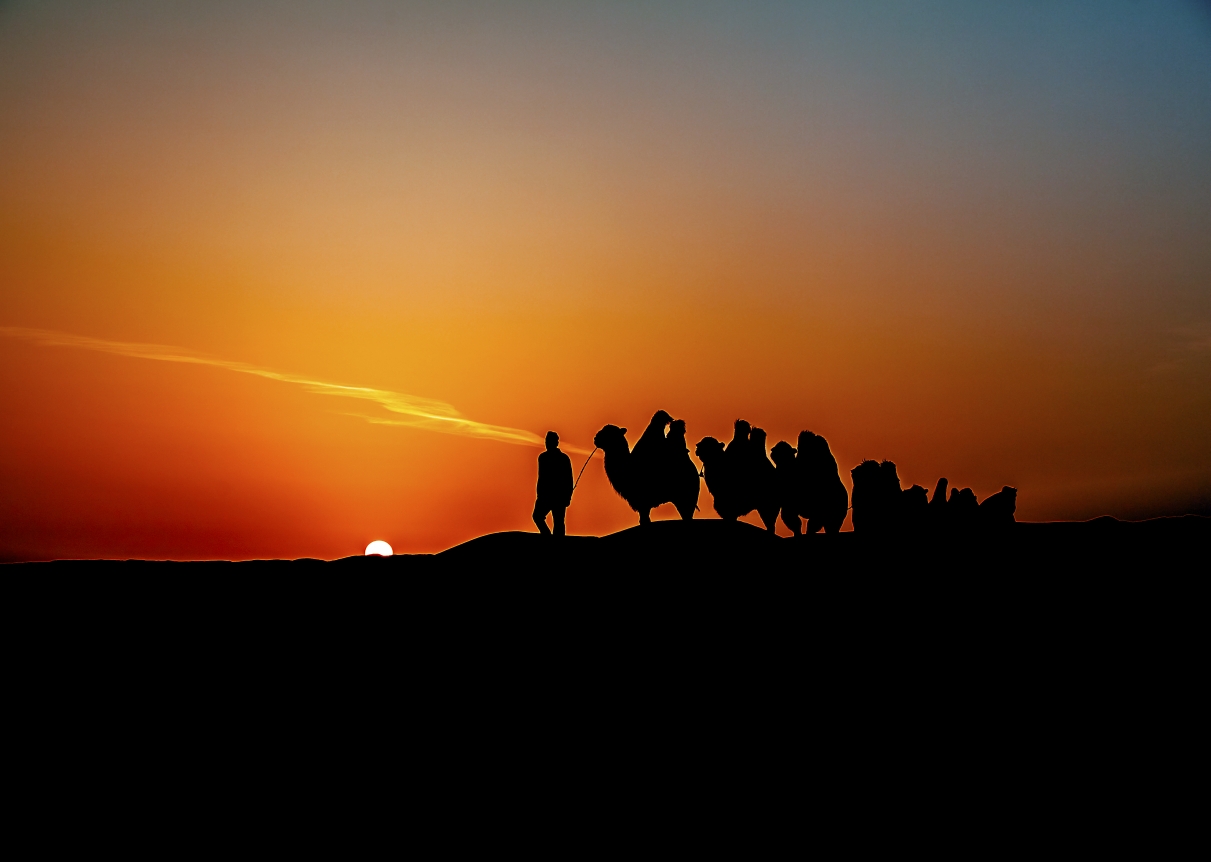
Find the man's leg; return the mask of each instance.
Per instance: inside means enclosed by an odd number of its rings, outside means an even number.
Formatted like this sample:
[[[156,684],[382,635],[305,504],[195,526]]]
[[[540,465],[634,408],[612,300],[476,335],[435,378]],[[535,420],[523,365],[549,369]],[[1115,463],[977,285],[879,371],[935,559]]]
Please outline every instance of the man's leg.
[[[555,536],[565,536],[565,517],[566,507],[555,507],[551,510],[553,520]]]
[[[536,501],[532,517],[541,535],[551,535],[551,532],[546,522],[546,515],[551,509],[543,504],[542,501]]]

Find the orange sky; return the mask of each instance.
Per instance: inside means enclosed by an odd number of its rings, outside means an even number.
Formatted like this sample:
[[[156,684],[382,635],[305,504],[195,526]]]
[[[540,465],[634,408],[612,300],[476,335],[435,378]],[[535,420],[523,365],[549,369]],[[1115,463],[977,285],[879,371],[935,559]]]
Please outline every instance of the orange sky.
[[[835,7],[658,5],[631,10],[522,4],[497,9],[399,4],[129,4],[103,11],[76,2],[0,6],[0,559],[88,556],[199,558],[346,556],[381,537],[401,552],[437,550],[490,530],[529,529],[537,450],[474,423],[539,435],[551,428],[581,448],[606,421],[639,430],[658,407],[687,420],[690,440],[727,435],[738,416],[767,428],[771,443],[808,428],[828,437],[844,473],[865,456],[896,460],[905,485],[945,477],[984,496],[1009,483],[1019,488],[1019,519],[1138,517],[1211,508],[1211,23],[1196,4],[1043,10],[885,5],[880,13]],[[636,521],[606,482],[597,456],[568,510],[569,531],[602,534]],[[469,421],[439,434],[406,407],[436,403]],[[420,400],[339,396],[319,385],[358,387]]]

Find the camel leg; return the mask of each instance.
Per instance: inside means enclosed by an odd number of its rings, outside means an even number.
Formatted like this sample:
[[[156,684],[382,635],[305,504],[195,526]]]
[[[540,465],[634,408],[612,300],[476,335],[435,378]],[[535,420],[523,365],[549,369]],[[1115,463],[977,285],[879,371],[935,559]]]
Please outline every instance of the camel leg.
[[[786,508],[782,508],[781,515],[783,522],[796,538],[801,535],[801,520],[799,516]]]
[[[683,520],[689,520],[693,519],[695,507],[693,506],[686,507],[682,506],[678,506],[678,512]]]
[[[650,509],[643,509],[639,511],[640,520],[639,521],[640,525],[646,525],[651,523],[650,513]]]

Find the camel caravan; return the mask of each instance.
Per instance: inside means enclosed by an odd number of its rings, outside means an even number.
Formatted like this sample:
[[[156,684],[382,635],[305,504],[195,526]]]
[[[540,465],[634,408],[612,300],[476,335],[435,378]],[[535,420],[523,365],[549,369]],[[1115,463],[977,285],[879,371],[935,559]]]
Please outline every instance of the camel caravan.
[[[638,514],[640,525],[651,523],[651,509],[672,502],[682,519],[690,520],[698,508],[701,482],[704,478],[716,512],[722,519],[734,521],[754,511],[771,534],[779,517],[794,535],[839,532],[850,507],[849,493],[840,478],[838,465],[825,438],[806,430],[799,434],[796,447],[782,440],[767,451],[767,433],[744,420],[736,421],[732,439],[726,444],[708,435],[693,450],[703,466],[701,472],[690,457],[685,424],[658,410],[632,448],[627,441],[627,428],[607,424],[594,437],[594,445],[603,451],[605,472],[612,487]],[[970,488],[952,489],[947,498],[948,479],[940,479],[931,497],[920,484],[903,490],[894,462],[866,460],[851,470],[853,493],[853,530],[873,534],[935,528],[994,528],[1014,523],[1017,490],[1008,486],[979,503]]]

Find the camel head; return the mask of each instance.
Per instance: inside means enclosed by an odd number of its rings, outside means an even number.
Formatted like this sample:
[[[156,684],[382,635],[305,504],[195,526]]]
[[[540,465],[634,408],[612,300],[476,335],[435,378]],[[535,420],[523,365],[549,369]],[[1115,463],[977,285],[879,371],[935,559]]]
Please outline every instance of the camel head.
[[[797,450],[788,443],[784,441],[780,441],[775,445],[771,451],[771,457],[776,466],[780,466],[793,463]]]
[[[625,437],[627,430],[611,424],[607,424],[594,436],[594,445],[606,453],[629,452],[629,445]]]
[[[877,485],[880,471],[879,464],[877,461],[867,459],[863,461],[851,470],[851,476],[855,490],[861,487],[873,487]]]
[[[703,438],[697,445],[695,449],[695,454],[701,462],[705,465],[717,460],[723,455],[724,447],[722,443],[713,437],[708,436]]]
[[[813,468],[822,470],[827,469],[831,470],[836,468],[836,462],[830,450],[826,439],[809,431],[802,431],[798,437],[798,451],[797,458],[800,462]]]
[[[686,433],[686,425],[685,420],[677,419],[675,420],[671,420],[668,433],[669,438],[679,437],[684,440]]]

